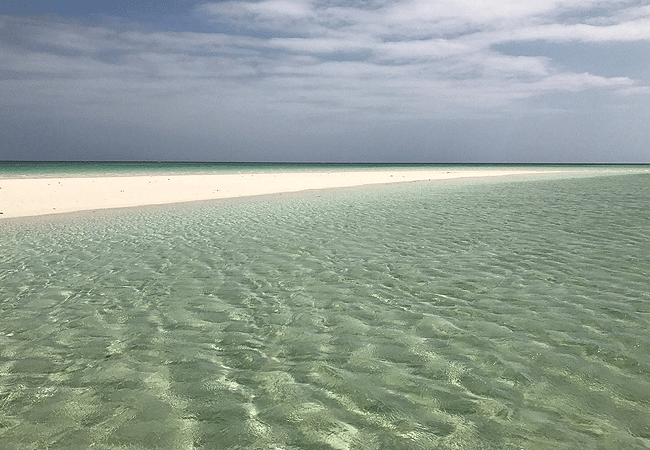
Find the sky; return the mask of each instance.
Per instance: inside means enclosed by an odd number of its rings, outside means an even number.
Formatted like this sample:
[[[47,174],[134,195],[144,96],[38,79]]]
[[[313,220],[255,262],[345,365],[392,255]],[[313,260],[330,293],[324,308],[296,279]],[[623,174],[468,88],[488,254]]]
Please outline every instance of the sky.
[[[191,0],[70,1],[60,0],[0,0],[0,160],[163,160],[236,162],[501,163],[650,163],[650,0],[238,0],[207,2]]]

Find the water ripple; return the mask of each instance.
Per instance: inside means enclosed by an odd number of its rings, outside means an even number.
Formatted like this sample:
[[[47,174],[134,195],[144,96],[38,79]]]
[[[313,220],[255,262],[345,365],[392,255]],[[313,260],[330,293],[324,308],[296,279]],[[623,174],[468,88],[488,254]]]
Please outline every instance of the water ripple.
[[[623,176],[414,184],[75,215],[2,224],[0,239],[0,448],[331,448],[335,449],[572,448],[650,448],[650,289],[650,223],[647,174]]]

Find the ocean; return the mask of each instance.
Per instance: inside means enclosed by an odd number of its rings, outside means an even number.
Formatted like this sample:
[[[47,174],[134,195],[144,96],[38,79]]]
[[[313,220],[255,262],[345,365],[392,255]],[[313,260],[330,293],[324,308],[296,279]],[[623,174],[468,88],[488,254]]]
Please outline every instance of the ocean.
[[[231,173],[280,172],[355,170],[393,170],[397,168],[406,169],[452,168],[475,167],[508,167],[504,164],[482,165],[403,164],[353,164],[343,163],[339,164],[323,163],[224,163],[202,162],[173,162],[129,161],[99,162],[89,161],[85,162],[73,161],[35,161],[31,162],[21,161],[0,161],[0,179],[5,178],[55,177],[68,176],[78,177],[97,176],[125,176],[158,175],[210,174]],[[558,165],[549,167],[564,168],[576,166]],[[520,165],[517,167],[539,167],[539,165]],[[609,166],[634,168],[633,166]]]
[[[421,182],[74,214],[0,222],[0,448],[5,449],[560,449],[650,449],[650,173],[604,174],[586,167],[582,173]],[[31,176],[13,167],[14,176]]]
[[[346,163],[335,164],[329,163],[235,163],[189,162],[116,161],[110,162],[48,161],[0,161],[0,179],[7,178],[62,177],[123,176],[207,174],[273,172],[283,172],[368,170],[373,171],[402,169],[419,170],[442,169],[449,170],[474,168],[487,170],[494,169],[514,168],[535,170],[541,168],[564,172],[584,171],[591,174],[594,169],[625,170],[637,171],[641,168],[650,168],[646,165],[611,165],[535,164],[372,164],[360,163],[356,164]]]

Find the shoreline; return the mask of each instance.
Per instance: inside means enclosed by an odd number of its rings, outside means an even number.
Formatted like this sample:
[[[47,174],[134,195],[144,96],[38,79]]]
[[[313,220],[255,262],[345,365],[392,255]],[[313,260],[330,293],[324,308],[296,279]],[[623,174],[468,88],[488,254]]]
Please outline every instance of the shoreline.
[[[284,172],[261,172],[206,174],[70,177],[0,178],[0,220],[87,211],[225,199],[326,189],[409,182],[504,176],[583,173],[585,169],[555,168],[542,169],[490,167],[449,170],[445,168],[407,169],[397,167],[392,170],[359,170]],[[611,170],[594,168],[592,173],[629,173],[629,171]]]

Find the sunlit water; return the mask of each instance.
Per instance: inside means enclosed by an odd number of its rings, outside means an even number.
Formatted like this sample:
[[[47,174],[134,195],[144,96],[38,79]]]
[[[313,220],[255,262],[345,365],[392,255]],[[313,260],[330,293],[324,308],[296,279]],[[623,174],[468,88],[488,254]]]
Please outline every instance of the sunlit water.
[[[0,223],[0,448],[5,449],[190,449],[194,448],[325,449],[650,449],[650,174],[618,176],[437,182],[317,192],[118,211],[109,211]]]

